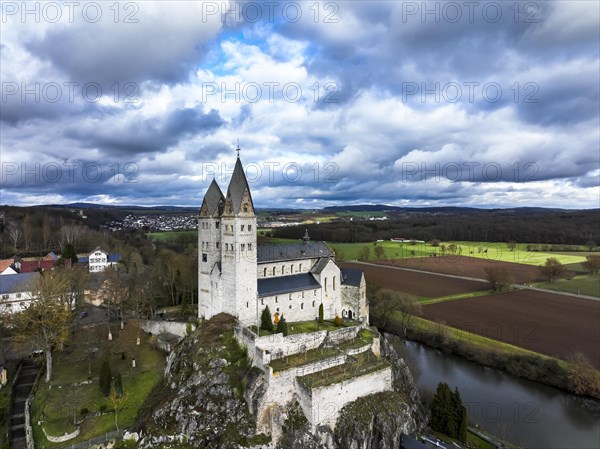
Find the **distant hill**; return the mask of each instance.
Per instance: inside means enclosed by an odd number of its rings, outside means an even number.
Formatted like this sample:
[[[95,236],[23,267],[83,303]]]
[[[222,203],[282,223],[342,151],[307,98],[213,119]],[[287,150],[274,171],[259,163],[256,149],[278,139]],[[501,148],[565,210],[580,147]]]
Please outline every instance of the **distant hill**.
[[[331,206],[323,208],[322,211],[327,212],[407,212],[442,213],[462,214],[487,212],[491,213],[526,214],[540,212],[564,212],[569,210],[554,208],[530,207],[511,208],[501,209],[488,209],[469,207],[409,207],[386,205],[379,204],[373,205],[363,205]]]

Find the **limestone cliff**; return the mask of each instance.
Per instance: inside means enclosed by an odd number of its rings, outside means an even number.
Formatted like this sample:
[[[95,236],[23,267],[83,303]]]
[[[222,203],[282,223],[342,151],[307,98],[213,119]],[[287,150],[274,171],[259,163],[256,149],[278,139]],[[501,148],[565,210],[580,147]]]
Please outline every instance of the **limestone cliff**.
[[[249,412],[242,395],[246,378],[252,369],[245,352],[233,338],[234,319],[222,314],[202,324],[198,330],[183,340],[168,357],[164,380],[149,397],[136,426],[143,434],[140,448],[185,447],[200,447],[208,449],[245,447],[269,440],[263,436],[255,437],[255,420]]]
[[[135,428],[143,436],[139,446],[144,449],[183,448],[215,448],[235,449],[245,447],[275,448],[270,438],[263,435],[256,435],[256,405],[264,393],[264,373],[256,368],[252,368],[244,349],[240,348],[233,337],[234,319],[226,315],[218,315],[200,326],[198,330],[183,340],[169,356],[164,379],[148,399],[141,413]],[[394,392],[387,392],[363,397],[343,407],[334,432],[325,427],[318,428],[316,434],[310,433],[306,418],[297,403],[284,413],[281,437],[276,447],[300,449],[387,449],[397,448],[401,432],[412,434],[421,427],[424,417],[420,407],[420,401],[409,371],[403,361],[396,356],[390,345],[384,342],[382,352],[394,365]]]

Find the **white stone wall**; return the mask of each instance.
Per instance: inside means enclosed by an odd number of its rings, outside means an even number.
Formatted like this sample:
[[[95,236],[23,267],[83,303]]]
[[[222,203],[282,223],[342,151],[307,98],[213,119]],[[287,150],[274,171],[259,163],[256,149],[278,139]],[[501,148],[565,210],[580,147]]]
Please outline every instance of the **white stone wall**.
[[[256,271],[256,218],[252,215],[245,217],[240,216],[232,217],[225,217],[221,218],[222,273],[220,279],[222,294],[221,298],[223,306],[223,311],[237,317],[241,321],[246,324],[257,324],[256,297],[257,282]],[[244,231],[241,230],[244,225]]]
[[[184,337],[187,335],[187,331],[188,325],[191,326],[192,331],[196,330],[196,325],[192,323],[168,321],[148,320],[139,320],[139,325],[144,331],[153,335],[158,335],[164,333],[170,333],[176,335],[180,337]]]
[[[2,295],[2,299],[0,299],[0,313],[17,313],[22,311],[29,307],[32,301],[32,296],[31,292],[21,292],[17,293],[13,293]]]
[[[311,259],[307,259],[288,261],[261,263],[257,265],[257,276],[259,279],[264,278],[278,277],[286,275],[305,273],[309,272],[318,259],[315,258]],[[284,252],[286,245],[282,245]]]
[[[267,305],[274,320],[276,314],[283,315],[288,323],[313,320],[318,317],[318,312],[321,301],[322,293],[320,288],[313,289],[265,297],[259,299],[259,309],[261,313]]]
[[[361,397],[380,392],[392,390],[392,370],[390,366],[380,370],[350,379],[339,383],[317,388],[309,389],[299,384],[297,389],[299,402],[314,432],[319,425],[327,425],[334,429],[338,417],[343,406]]]

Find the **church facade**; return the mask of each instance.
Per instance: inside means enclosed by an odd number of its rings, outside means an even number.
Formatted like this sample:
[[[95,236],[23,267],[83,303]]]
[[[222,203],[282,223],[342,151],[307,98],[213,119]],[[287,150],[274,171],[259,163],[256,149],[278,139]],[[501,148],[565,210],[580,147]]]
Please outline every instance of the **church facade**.
[[[369,314],[365,280],[361,270],[340,269],[335,262],[335,255],[324,242],[311,242],[307,233],[301,243],[285,245],[257,245],[257,219],[250,189],[239,155],[225,196],[214,179],[210,185],[203,200],[198,219],[199,289],[198,316],[207,319],[221,312],[235,316],[243,325],[259,325],[261,312],[268,306],[275,324],[282,316],[289,322],[316,320],[322,303],[325,319],[333,319],[337,316],[367,323]]]

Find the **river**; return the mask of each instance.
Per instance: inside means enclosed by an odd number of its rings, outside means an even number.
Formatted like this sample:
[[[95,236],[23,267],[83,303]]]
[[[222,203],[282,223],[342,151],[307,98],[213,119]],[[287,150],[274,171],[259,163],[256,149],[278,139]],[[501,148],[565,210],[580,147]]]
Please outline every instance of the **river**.
[[[514,444],[531,449],[600,449],[600,402],[582,399],[557,389],[506,374],[498,370],[481,366],[456,356],[444,354],[419,343],[408,342],[402,347],[398,347],[399,340],[395,339],[395,345],[405,358],[414,375],[422,396],[430,399],[439,382],[446,382],[452,389],[458,387],[463,401],[469,413],[470,422],[493,434]]]

